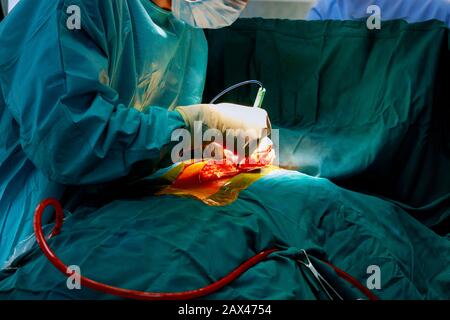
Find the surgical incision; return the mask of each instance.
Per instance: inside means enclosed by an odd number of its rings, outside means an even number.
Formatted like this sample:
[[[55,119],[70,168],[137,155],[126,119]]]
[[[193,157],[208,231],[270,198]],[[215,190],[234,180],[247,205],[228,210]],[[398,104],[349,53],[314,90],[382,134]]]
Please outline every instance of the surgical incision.
[[[263,138],[258,147],[250,156],[240,159],[239,156],[228,150],[216,145],[215,147],[221,151],[221,157],[217,158],[198,161],[193,160],[185,163],[185,167],[175,181],[173,186],[180,187],[187,187],[226,178],[230,178],[242,173],[254,171],[271,165],[276,157],[272,142],[269,138]]]
[[[272,165],[276,156],[271,140],[265,137],[261,142],[258,147],[250,156],[240,159],[239,156],[225,149],[220,149],[223,154],[223,159],[214,159],[194,160],[186,161],[177,165],[165,175],[165,179],[172,183],[159,192],[160,195],[167,194],[192,197],[196,198],[209,205],[226,205],[236,200],[240,192],[248,187],[254,182],[268,174],[277,168]]]

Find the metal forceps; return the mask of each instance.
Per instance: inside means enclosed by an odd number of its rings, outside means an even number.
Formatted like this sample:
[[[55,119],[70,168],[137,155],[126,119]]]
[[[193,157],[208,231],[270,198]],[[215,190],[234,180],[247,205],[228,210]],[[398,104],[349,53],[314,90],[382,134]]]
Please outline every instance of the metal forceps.
[[[330,291],[332,291],[336,297],[340,300],[344,300],[340,294],[335,290],[317,270],[311,262],[307,253],[303,248],[300,253],[306,258],[306,262],[300,258],[297,259],[298,262],[304,266],[309,269],[309,270],[325,292],[328,297],[331,301],[335,301]]]

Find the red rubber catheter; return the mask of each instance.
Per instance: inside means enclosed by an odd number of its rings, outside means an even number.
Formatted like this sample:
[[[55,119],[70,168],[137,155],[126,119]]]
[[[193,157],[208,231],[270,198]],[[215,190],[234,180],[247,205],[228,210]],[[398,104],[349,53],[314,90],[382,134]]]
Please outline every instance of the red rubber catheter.
[[[280,250],[275,248],[262,251],[245,262],[233,271],[221,279],[209,285],[199,289],[189,291],[172,293],[161,293],[137,291],[120,288],[101,283],[86,277],[79,275],[81,284],[82,285],[91,289],[128,299],[143,300],[187,300],[194,299],[206,296],[218,291],[232,282],[245,272],[265,259],[271,254]],[[55,267],[64,274],[69,277],[74,275],[74,272],[69,269],[67,265],[63,263],[49,246],[42,229],[42,216],[45,210],[48,206],[52,206],[56,211],[56,220],[55,225],[48,238],[58,235],[61,231],[63,223],[64,215],[62,207],[59,201],[54,199],[48,199],[41,202],[36,209],[34,219],[34,230],[37,242],[44,254]],[[341,270],[333,266],[337,273],[349,282],[355,285],[356,280]],[[376,300],[376,298],[365,290],[361,290],[359,282],[357,286],[370,300]]]
[[[171,293],[161,293],[147,292],[131,290],[115,287],[95,281],[89,278],[80,275],[81,285],[102,292],[129,299],[144,300],[188,300],[198,298],[209,295],[228,285],[246,271],[260,262],[264,260],[272,253],[278,251],[276,248],[267,250],[261,252],[248,260],[226,276],[214,283],[202,288],[190,291]],[[52,199],[47,199],[40,203],[36,210],[34,220],[34,230],[38,244],[45,255],[52,264],[60,271],[67,276],[73,276],[73,272],[69,271],[68,266],[61,261],[49,246],[43,233],[42,226],[42,216],[46,207],[53,206],[56,211],[56,224],[49,237],[50,238],[59,234],[62,228],[64,215],[63,210],[59,201]]]

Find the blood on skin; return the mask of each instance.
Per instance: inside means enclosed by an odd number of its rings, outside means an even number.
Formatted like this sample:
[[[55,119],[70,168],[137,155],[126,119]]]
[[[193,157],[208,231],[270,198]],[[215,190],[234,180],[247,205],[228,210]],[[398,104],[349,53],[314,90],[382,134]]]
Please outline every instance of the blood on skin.
[[[197,186],[201,184],[208,183],[219,180],[233,177],[239,174],[261,169],[272,164],[275,158],[275,152],[272,146],[272,142],[268,139],[261,141],[259,148],[250,156],[238,161],[237,156],[228,150],[224,149],[223,152],[223,159],[219,160],[212,159],[207,161],[196,162],[188,163],[172,185],[175,187],[187,188]]]

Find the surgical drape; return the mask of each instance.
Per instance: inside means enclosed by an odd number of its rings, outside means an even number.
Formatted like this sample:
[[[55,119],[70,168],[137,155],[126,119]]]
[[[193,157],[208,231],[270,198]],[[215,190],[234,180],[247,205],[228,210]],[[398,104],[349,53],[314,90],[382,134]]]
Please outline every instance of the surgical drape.
[[[305,155],[317,154],[317,166],[326,177],[349,172],[353,191],[339,187],[326,178],[313,177],[294,171],[280,170],[263,177],[240,192],[237,200],[225,206],[208,206],[199,200],[169,195],[151,196],[157,181],[148,178],[127,185],[128,196],[123,195],[123,187],[94,194],[95,203],[67,210],[62,233],[49,240],[49,245],[65,263],[79,266],[83,275],[98,281],[128,289],[167,292],[196,289],[218,280],[259,251],[278,245],[286,249],[251,269],[208,299],[324,299],[316,280],[294,259],[301,249],[346,271],[364,285],[373,278],[369,266],[380,266],[381,288],[372,292],[381,299],[448,299],[450,279],[450,246],[448,230],[440,236],[412,217],[400,206],[376,195],[376,186],[400,199],[399,192],[413,190],[416,195],[433,196],[440,192],[450,193],[443,183],[450,181],[448,89],[449,85],[448,62],[449,32],[441,23],[433,21],[410,26],[403,21],[388,22],[380,31],[368,31],[365,22],[345,21],[268,21],[256,19],[236,23],[230,28],[208,32],[210,50],[208,91],[212,96],[229,85],[250,77],[262,80],[268,90],[264,105],[270,113],[273,126],[285,128],[280,134],[280,152],[289,151],[289,136],[298,146],[294,155],[299,161],[298,171],[307,171]],[[65,275],[59,273],[37,246],[30,253],[16,260],[11,269],[0,272],[0,299],[115,299],[84,287],[80,290],[67,290]],[[246,87],[228,94],[227,101],[252,102],[255,93]],[[417,214],[429,220],[450,207],[427,206]],[[347,288],[322,274],[342,293]],[[395,169],[405,167],[405,175],[399,176]],[[417,97],[409,94],[408,87],[416,89]],[[357,189],[355,177],[365,184]],[[425,134],[420,136],[414,134],[423,130]],[[374,159],[371,163],[360,160]]]

